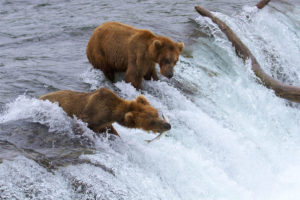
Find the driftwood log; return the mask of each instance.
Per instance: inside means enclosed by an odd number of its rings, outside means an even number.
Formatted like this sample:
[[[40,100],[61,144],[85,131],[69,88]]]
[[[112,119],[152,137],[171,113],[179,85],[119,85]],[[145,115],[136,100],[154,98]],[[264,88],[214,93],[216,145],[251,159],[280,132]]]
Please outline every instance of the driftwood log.
[[[261,83],[270,89],[273,89],[276,95],[282,98],[295,102],[300,103],[300,87],[293,86],[282,83],[274,79],[263,71],[255,57],[254,57],[250,51],[237,36],[226,24],[215,16],[208,10],[200,6],[196,6],[195,8],[198,13],[203,16],[209,17],[214,23],[218,25],[222,32],[226,34],[227,37],[234,47],[237,55],[245,61],[248,59],[250,59],[252,63],[251,67],[256,76],[261,80]],[[266,5],[267,3],[263,4]]]
[[[260,2],[256,4],[256,6],[258,9],[262,9],[263,8],[271,1],[269,0],[261,0]]]

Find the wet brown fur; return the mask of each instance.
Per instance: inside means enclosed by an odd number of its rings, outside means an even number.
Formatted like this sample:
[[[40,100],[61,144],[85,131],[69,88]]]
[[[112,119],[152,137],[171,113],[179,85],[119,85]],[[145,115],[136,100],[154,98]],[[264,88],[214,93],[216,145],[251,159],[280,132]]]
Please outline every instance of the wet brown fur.
[[[52,102],[58,102],[59,106],[63,108],[66,113],[71,117],[75,116],[88,124],[88,127],[97,133],[106,132],[118,135],[117,131],[113,128],[112,123],[116,122],[128,128],[140,128],[147,131],[162,132],[169,130],[171,128],[170,124],[159,118],[157,109],[151,106],[144,96],[139,96],[134,100],[129,101],[121,98],[116,94],[107,88],[102,88],[90,93],[70,91],[71,90],[62,90],[54,92],[42,96],[38,99],[44,100],[48,100]]]
[[[176,64],[179,54],[183,51],[184,45],[182,42],[178,43],[173,41],[168,37],[158,36],[148,30],[137,29],[132,27],[131,26],[116,22],[107,22],[96,28],[92,34],[88,43],[86,51],[89,62],[93,65],[94,68],[101,69],[107,78],[114,82],[114,72],[126,72],[125,77],[125,81],[131,83],[135,88],[140,89],[143,77],[147,80],[153,79],[154,80],[158,80],[155,67],[155,63],[160,64],[160,73],[170,79],[173,75],[173,69]]]

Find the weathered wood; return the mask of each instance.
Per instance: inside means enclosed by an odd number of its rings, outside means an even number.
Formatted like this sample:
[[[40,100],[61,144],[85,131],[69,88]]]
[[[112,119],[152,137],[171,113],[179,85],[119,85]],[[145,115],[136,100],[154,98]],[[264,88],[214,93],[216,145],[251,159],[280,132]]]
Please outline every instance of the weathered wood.
[[[276,95],[282,98],[299,103],[300,103],[300,87],[293,86],[282,83],[274,79],[263,71],[256,59],[249,50],[237,36],[226,24],[215,16],[208,10],[203,7],[199,6],[194,7],[198,13],[203,16],[209,17],[212,21],[218,25],[222,32],[226,34],[227,37],[234,47],[237,55],[245,61],[248,59],[250,59],[252,63],[252,69],[256,76],[260,79],[262,84],[266,86],[266,87],[274,90]]]
[[[262,9],[263,8],[271,1],[269,0],[261,0],[260,2],[256,4],[256,6],[258,9]]]

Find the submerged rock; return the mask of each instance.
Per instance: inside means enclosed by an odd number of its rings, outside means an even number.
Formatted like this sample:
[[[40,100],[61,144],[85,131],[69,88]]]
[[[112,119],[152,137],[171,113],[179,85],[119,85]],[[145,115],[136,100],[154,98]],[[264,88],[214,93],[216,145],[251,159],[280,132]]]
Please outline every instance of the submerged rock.
[[[0,162],[5,159],[10,160],[14,159],[17,155],[22,155],[30,159],[34,160],[41,165],[48,169],[52,169],[70,164],[82,163],[82,160],[78,157],[83,154],[92,154],[94,150],[94,142],[87,137],[80,134],[72,134],[65,132],[49,132],[49,128],[46,126],[38,123],[30,122],[23,120],[14,121],[0,124]]]

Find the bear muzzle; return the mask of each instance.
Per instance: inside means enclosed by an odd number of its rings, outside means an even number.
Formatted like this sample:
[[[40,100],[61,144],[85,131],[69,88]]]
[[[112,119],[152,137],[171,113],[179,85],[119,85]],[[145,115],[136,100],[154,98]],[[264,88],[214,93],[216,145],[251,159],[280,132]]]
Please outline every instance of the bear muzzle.
[[[160,73],[164,76],[170,79],[171,78],[173,77],[173,66],[171,65],[160,65]]]
[[[171,125],[169,123],[165,123],[163,126],[164,131],[162,132],[167,131],[171,129]]]
[[[173,72],[167,72],[166,71],[165,76],[170,79],[171,78],[173,77]]]
[[[162,131],[161,129],[160,133],[167,131],[171,129],[171,125],[169,123],[169,119],[163,114],[162,113],[163,122],[162,127]]]

